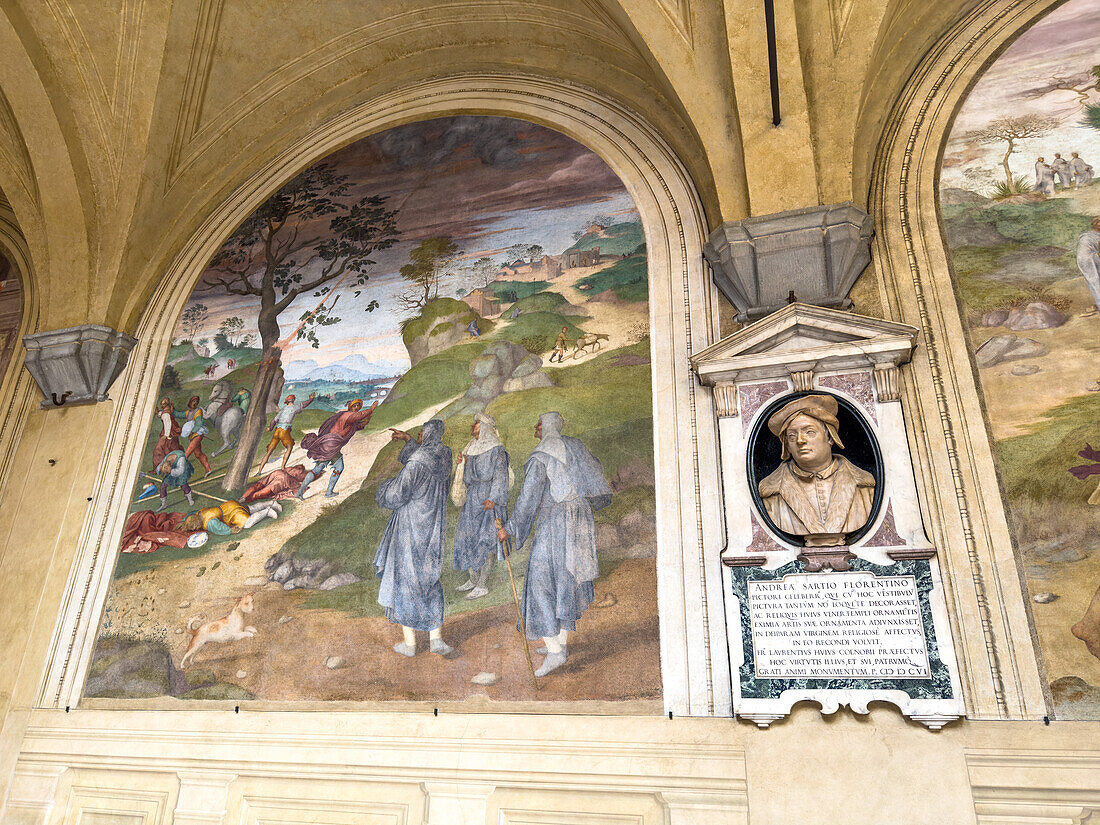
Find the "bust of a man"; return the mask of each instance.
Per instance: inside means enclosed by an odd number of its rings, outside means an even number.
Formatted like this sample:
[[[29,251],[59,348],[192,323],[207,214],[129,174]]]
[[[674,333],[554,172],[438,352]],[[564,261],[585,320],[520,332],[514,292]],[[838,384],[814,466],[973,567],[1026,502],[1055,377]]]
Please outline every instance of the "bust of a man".
[[[845,535],[863,527],[870,517],[875,487],[875,477],[833,452],[834,448],[844,449],[838,431],[838,404],[835,398],[825,395],[807,395],[786,404],[769,418],[767,428],[782,441],[782,463],[759,483],[758,489],[767,513],[776,527],[785,532],[805,537],[806,546],[836,546],[845,544]]]

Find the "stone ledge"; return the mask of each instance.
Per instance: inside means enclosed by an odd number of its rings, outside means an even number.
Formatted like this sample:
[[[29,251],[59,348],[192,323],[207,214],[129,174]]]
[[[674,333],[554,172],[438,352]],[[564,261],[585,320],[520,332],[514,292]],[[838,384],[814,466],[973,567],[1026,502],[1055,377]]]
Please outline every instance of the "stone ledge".
[[[25,335],[23,341],[26,349],[25,364],[45,397],[40,406],[45,410],[66,405],[87,404],[108,400],[108,390],[126,365],[130,352],[138,341],[134,337],[102,325],[85,324],[80,326]]]

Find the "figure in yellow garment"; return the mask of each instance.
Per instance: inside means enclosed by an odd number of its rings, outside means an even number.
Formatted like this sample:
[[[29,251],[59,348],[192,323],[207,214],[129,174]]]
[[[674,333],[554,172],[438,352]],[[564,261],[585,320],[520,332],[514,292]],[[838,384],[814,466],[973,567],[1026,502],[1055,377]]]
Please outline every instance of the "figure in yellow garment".
[[[238,533],[243,529],[251,528],[266,518],[276,519],[281,511],[281,505],[275,501],[261,501],[242,504],[235,500],[229,500],[219,505],[201,509],[189,515],[181,525],[181,529],[192,530],[204,530],[215,535],[225,535]]]
[[[843,544],[845,535],[860,529],[869,519],[874,496],[875,480],[871,474],[855,466],[845,458],[833,454],[833,447],[844,449],[838,431],[838,405],[835,397],[811,394],[792,401],[770,417],[767,428],[782,441],[782,464],[760,482],[758,488],[766,510],[775,526],[783,531],[806,537],[807,546],[829,546]]]

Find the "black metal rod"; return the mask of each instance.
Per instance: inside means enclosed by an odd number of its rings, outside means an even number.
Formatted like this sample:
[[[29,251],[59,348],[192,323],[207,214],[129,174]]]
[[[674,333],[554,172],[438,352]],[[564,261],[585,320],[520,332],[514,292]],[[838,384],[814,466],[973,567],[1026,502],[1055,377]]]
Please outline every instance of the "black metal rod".
[[[764,5],[767,41],[768,45],[769,74],[771,97],[773,126],[779,126],[781,122],[779,87],[777,53],[774,8],[773,0],[764,0]]]

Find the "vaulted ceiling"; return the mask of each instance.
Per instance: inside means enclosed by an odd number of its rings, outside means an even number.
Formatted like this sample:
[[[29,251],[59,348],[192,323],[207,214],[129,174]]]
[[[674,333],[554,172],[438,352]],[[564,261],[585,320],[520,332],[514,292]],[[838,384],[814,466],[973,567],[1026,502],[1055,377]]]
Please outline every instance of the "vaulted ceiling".
[[[158,272],[213,208],[267,161],[349,108],[441,78],[469,74],[551,78],[585,89],[636,114],[659,133],[693,179],[709,224],[822,202],[865,201],[875,144],[890,106],[920,57],[975,0],[775,0],[783,122],[778,129],[772,123],[763,4],[749,0],[470,0],[414,4],[403,0],[317,0],[197,0],[188,3],[163,0],[8,0],[0,15],[0,184],[21,223],[48,311],[47,327],[94,320],[131,329]]]

